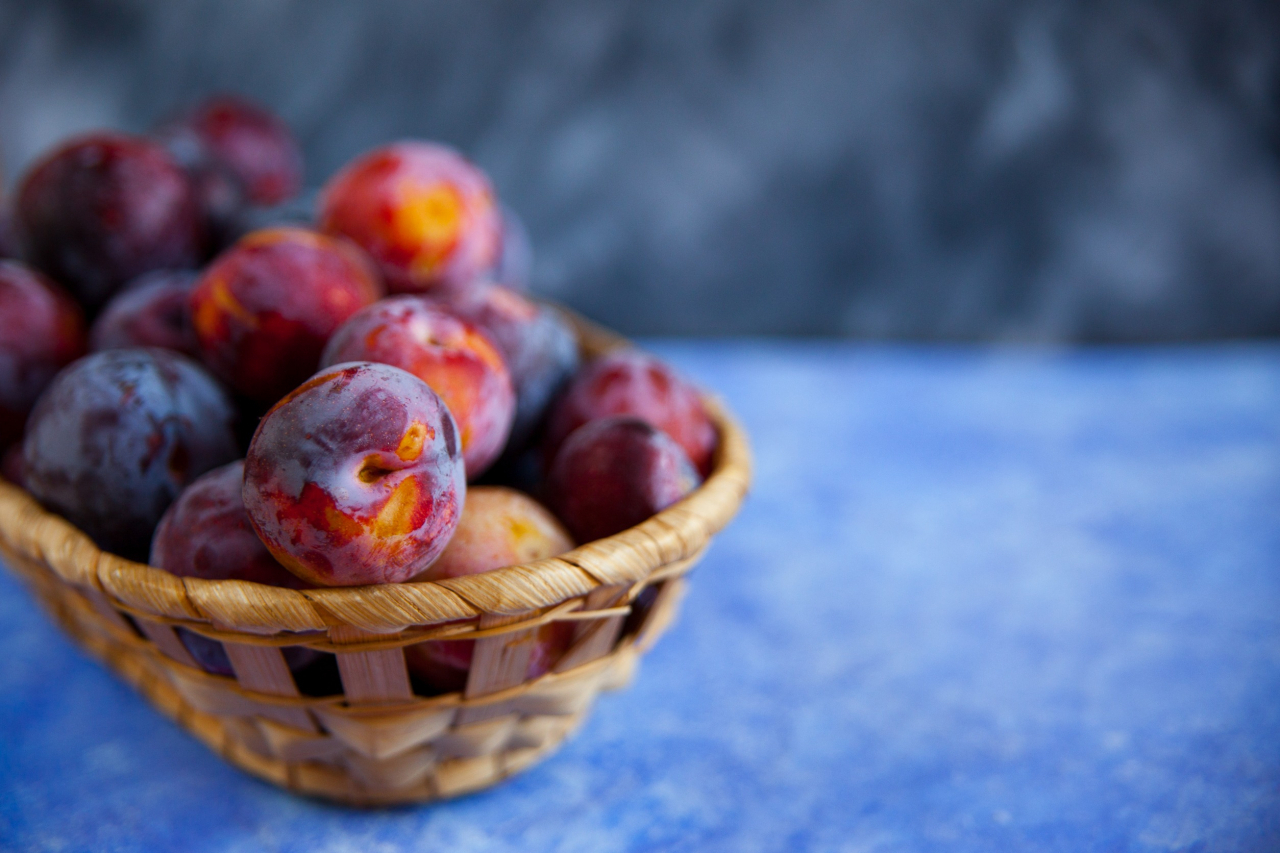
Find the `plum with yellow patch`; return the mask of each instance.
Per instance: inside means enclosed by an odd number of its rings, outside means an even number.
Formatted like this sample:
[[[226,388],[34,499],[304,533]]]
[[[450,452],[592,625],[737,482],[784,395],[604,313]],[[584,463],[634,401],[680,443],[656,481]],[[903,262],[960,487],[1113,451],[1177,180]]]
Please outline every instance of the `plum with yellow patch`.
[[[489,181],[482,171],[448,146],[407,140],[370,151],[344,167],[321,191],[319,219],[322,230],[349,237],[371,254],[382,271],[391,292],[457,291],[466,288],[497,261],[502,247],[502,216]]]
[[[560,523],[545,507],[523,493],[503,487],[474,487],[468,492],[467,504],[456,532],[441,557],[416,580],[440,580],[481,573],[511,565],[525,564],[566,552],[573,547],[573,541]],[[409,671],[438,690],[453,691],[464,687],[473,656],[475,640],[444,640],[415,644],[404,649]],[[569,646],[573,633],[573,623],[553,622],[539,628],[533,640],[535,644],[526,673],[526,679],[536,678],[549,670]]]
[[[204,361],[237,392],[259,401],[272,403],[315,371],[328,336],[352,315],[381,297],[382,287],[366,257],[351,243],[302,228],[281,227],[260,230],[246,235],[214,261],[198,281],[190,296],[191,319]]]
[[[326,367],[275,405],[261,421],[247,452],[243,490],[244,505],[256,532],[277,560],[301,579],[322,586],[350,586],[404,581],[425,570],[443,551],[459,521],[466,493],[465,473],[455,424],[446,406],[424,381],[391,365],[360,362]]]
[[[406,295],[385,299],[360,311],[334,333],[323,354],[322,365],[353,361],[372,361],[401,367],[426,382],[445,402],[459,427],[461,446],[469,479],[481,474],[502,452],[512,425],[516,403],[515,390],[500,350],[481,330],[438,304],[417,296]]]

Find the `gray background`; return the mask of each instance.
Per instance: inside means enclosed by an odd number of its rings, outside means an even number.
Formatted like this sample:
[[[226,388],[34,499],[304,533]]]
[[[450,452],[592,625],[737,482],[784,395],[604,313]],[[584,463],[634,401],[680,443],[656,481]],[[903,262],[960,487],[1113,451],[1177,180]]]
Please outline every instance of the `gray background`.
[[[143,131],[185,103],[209,91],[236,90],[276,108],[301,136],[312,186],[362,149],[399,137],[422,136],[454,143],[490,171],[504,199],[526,218],[538,253],[534,286],[632,334],[832,334],[865,337],[1071,341],[1175,339],[1276,334],[1280,323],[1280,4],[1244,1],[1107,3],[985,0],[618,2],[472,2],[273,0],[40,3],[0,0],[0,151],[9,184],[40,151],[72,132],[107,126]]]

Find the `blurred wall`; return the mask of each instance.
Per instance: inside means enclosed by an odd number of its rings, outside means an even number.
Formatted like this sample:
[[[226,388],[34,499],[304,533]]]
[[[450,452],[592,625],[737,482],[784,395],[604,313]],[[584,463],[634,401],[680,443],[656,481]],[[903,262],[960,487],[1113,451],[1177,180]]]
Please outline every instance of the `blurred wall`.
[[[296,130],[307,151],[313,185],[361,149],[401,136],[437,137],[461,148],[489,170],[505,200],[527,220],[537,252],[536,287],[630,333],[789,333],[949,339],[1119,340],[1271,335],[1280,331],[1280,5],[1246,0],[1082,2],[980,0],[616,2],[573,0],[445,3],[420,0],[181,0],[116,2],[0,0],[0,150],[9,182],[41,150],[70,133],[103,125],[143,131],[175,108],[211,90],[239,91],[276,108]]]

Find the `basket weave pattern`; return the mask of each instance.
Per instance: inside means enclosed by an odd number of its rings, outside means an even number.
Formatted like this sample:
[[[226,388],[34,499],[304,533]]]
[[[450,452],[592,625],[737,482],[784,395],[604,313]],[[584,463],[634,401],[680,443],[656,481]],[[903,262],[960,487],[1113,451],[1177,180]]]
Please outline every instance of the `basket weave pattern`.
[[[714,472],[697,491],[637,527],[536,563],[440,581],[351,588],[292,590],[242,582],[182,578],[102,552],[69,522],[46,511],[25,492],[0,480],[0,554],[70,635],[145,695],[153,704],[234,765],[291,790],[357,805],[421,802],[484,788],[532,764],[558,746],[584,718],[598,692],[626,685],[640,656],[674,619],[687,574],[712,538],[736,513],[750,481],[750,456],[744,433],[723,408],[708,400],[721,440]],[[413,643],[442,638],[477,640],[473,662],[464,691],[430,698],[413,694],[402,648]],[[280,649],[301,645],[335,655],[341,686],[332,696],[303,695]],[[539,625],[566,620],[575,622],[573,643],[551,672],[530,682],[523,679]],[[196,664],[174,630],[178,626],[223,642],[236,677],[211,676]],[[620,338],[576,319],[583,351],[588,357],[620,345]],[[657,591],[645,613],[630,613],[647,586]]]

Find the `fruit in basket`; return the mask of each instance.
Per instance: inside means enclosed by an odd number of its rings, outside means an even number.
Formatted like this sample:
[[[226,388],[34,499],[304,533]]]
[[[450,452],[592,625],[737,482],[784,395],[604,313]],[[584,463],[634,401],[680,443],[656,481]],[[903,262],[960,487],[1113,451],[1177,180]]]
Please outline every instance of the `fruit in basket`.
[[[165,513],[156,529],[151,545],[150,564],[178,576],[217,580],[233,579],[294,589],[305,588],[307,584],[281,566],[271,555],[256,534],[245,511],[242,496],[244,461],[237,461],[206,473],[187,486]],[[205,670],[218,675],[234,675],[231,663],[221,643],[187,630],[180,630],[180,637],[190,653]],[[295,646],[282,649],[291,670],[298,670],[316,660],[320,653],[304,647]]]
[[[155,525],[182,489],[198,476],[237,457],[232,427],[234,412],[225,392],[198,364],[176,353],[160,349],[117,349],[89,355],[63,370],[39,399],[29,419],[23,446],[27,489],[44,504],[63,515],[106,550],[135,559],[145,559]]]
[[[334,333],[323,353],[322,365],[353,361],[372,361],[401,367],[427,383],[441,397],[456,421],[469,480],[479,475],[501,454],[509,434],[516,405],[515,391],[500,350],[481,330],[439,305],[418,296],[406,295],[385,299],[360,311]]]
[[[298,194],[302,183],[302,153],[289,128],[277,117],[262,107],[236,96],[218,95],[203,101],[181,117],[162,128],[158,135],[184,164],[203,169],[212,169],[232,180],[247,201],[256,205],[269,206],[281,203]]]
[[[187,176],[162,145],[150,140],[114,133],[101,133],[72,140],[41,159],[23,178],[16,197],[15,216],[18,235],[28,261],[70,289],[91,310],[101,306],[123,283],[155,269],[194,267],[201,258],[206,240],[196,195]]]
[[[173,350],[198,359],[200,352],[190,320],[189,301],[190,293],[197,275],[190,271],[157,271],[143,276],[111,299],[95,321],[90,331],[90,348],[94,351],[133,347],[157,347]]]
[[[404,581],[424,570],[443,550],[458,523],[466,492],[465,475],[456,425],[441,399],[418,377],[390,365],[361,362],[326,367],[275,405],[260,422],[246,455],[244,503],[256,531],[273,555],[294,574],[316,585],[343,586]]]
[[[515,450],[521,448],[538,426],[549,402],[574,373],[579,363],[578,344],[573,330],[559,313],[549,307],[538,304],[509,287],[487,283],[448,303],[451,311],[482,329],[501,350],[516,391],[516,409],[508,445]]]
[[[0,260],[0,448],[20,438],[29,412],[38,398],[60,369],[85,352],[85,323],[79,306],[59,287],[44,276],[17,262]]]
[[[639,418],[624,416],[596,419],[578,428],[562,444],[547,474],[546,492],[548,503],[576,539],[582,543],[612,535],[637,524],[679,500],[699,485],[701,479],[685,452],[671,437]]]
[[[506,566],[529,563],[569,551],[574,543],[562,526],[546,508],[531,498],[515,490],[499,487],[474,487],[469,491],[466,506],[455,534],[440,558],[416,580],[440,580],[485,572]],[[404,649],[409,671],[438,690],[452,691],[464,688],[474,649],[474,640],[441,640],[415,644]],[[567,622],[553,622],[539,628],[533,639],[535,644],[526,673],[528,679],[536,678],[549,670],[568,647],[572,639],[573,625]]]
[[[544,446],[544,457],[549,463],[564,440],[583,424],[602,417],[624,415],[640,418],[667,434],[683,448],[702,476],[710,474],[717,438],[716,431],[696,388],[655,357],[633,349],[619,349],[587,364],[576,374],[549,411]]]
[[[218,248],[230,242],[241,229],[240,220],[256,206],[276,206],[297,195],[302,184],[302,157],[298,144],[285,124],[265,109],[237,97],[223,95],[208,99],[159,130],[157,135],[186,170],[197,193],[207,226]]]
[[[323,230],[349,237],[370,253],[381,269],[391,292],[461,291],[498,261],[502,236],[501,217],[490,182],[483,172],[449,147],[426,142],[408,141],[380,147],[359,157],[339,171],[322,189],[318,217]]]
[[[466,506],[455,534],[439,559],[414,580],[438,580],[475,574],[510,565],[529,563],[568,551],[574,544],[567,531],[548,509],[528,495],[513,489],[497,486],[477,486],[469,489]]]
[[[191,318],[204,361],[239,393],[262,402],[274,402],[314,372],[328,337],[351,316],[380,297],[381,286],[363,254],[348,242],[301,228],[281,227],[251,232],[217,258],[204,272],[190,295]]]
[[[271,555],[256,533],[245,510],[243,501],[244,461],[238,460],[206,473],[187,486],[166,512],[157,527],[151,545],[150,564],[180,576],[213,580],[234,579],[294,589],[306,588],[310,585],[287,570]]]

